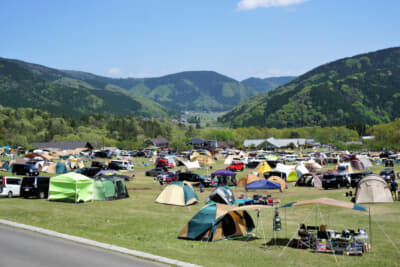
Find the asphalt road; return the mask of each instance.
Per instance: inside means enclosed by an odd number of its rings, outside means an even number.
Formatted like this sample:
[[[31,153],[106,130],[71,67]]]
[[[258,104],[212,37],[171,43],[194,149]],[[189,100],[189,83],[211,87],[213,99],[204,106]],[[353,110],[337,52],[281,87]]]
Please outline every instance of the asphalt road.
[[[25,267],[72,267],[78,267],[83,266],[88,267],[92,266],[99,267],[109,267],[114,266],[123,267],[142,266],[146,267],[165,266],[161,264],[142,260],[126,255],[120,254],[97,248],[86,246],[69,241],[40,234],[24,230],[17,229],[0,224],[0,266]]]

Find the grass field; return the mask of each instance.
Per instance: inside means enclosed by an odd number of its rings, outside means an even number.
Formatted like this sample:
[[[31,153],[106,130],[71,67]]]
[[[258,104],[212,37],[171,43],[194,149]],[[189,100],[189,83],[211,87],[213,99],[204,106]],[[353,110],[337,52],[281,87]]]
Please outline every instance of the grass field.
[[[205,200],[212,189],[208,187],[203,194],[196,187],[201,203],[187,207],[179,207],[157,204],[154,201],[163,188],[160,184],[153,184],[152,178],[144,176],[144,171],[151,168],[139,166],[143,160],[139,158],[136,162],[136,179],[128,183],[130,198],[121,200],[75,204],[16,198],[12,199],[5,198],[0,200],[0,218],[41,227],[61,232],[159,255],[206,266],[333,266],[337,265],[352,266],[398,266],[400,258],[400,202],[366,205],[371,208],[372,220],[372,252],[361,257],[354,257],[338,255],[334,256],[328,253],[315,253],[311,251],[291,248],[284,249],[284,245],[277,246],[267,245],[273,243],[273,233],[272,229],[273,209],[263,210],[257,223],[256,211],[249,212],[257,226],[255,232],[260,239],[249,241],[232,240],[213,242],[204,242],[181,240],[175,238],[187,222],[203,205]],[[303,222],[309,225],[328,224],[328,228],[336,230],[365,228],[370,235],[368,213],[351,210],[320,206],[318,217],[312,206],[281,209],[280,214],[282,221],[282,229],[278,236],[283,244],[286,239],[297,236],[298,225]],[[267,192],[285,203],[300,200],[328,197],[346,201],[351,201],[344,194],[350,189],[334,190],[324,190],[313,188],[301,188],[290,185],[288,190],[283,193],[275,192]],[[234,188],[235,195],[245,192],[240,188]],[[217,163],[213,170],[224,167],[221,161]],[[377,172],[384,167],[374,167],[373,172]],[[238,174],[239,178],[246,174],[246,171]],[[396,172],[400,170],[396,166]]]

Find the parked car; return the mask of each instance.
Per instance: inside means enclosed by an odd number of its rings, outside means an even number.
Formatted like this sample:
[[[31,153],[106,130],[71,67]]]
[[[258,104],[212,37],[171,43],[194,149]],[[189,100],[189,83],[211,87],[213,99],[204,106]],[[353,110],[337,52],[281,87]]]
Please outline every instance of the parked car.
[[[157,158],[156,163],[156,167],[160,167],[173,168],[174,166],[174,164],[172,162],[165,158]]]
[[[145,173],[146,176],[150,176],[155,177],[159,175],[160,174],[164,174],[162,173],[167,172],[167,169],[164,167],[159,167],[149,170],[148,169]]]
[[[132,162],[124,160],[112,160],[108,165],[108,169],[115,170],[134,170],[134,166]]]
[[[6,196],[10,198],[14,196],[20,196],[21,178],[17,177],[12,177],[0,176],[0,196]]]
[[[365,171],[367,172],[356,173],[352,173],[348,175],[350,177],[351,183],[351,187],[353,188],[357,187],[358,184],[361,179],[370,174],[372,174],[372,172],[370,171]]]
[[[94,156],[100,158],[107,158],[111,159],[112,157],[112,153],[108,152],[110,151],[103,150],[105,151],[98,151],[94,152]]]
[[[93,177],[99,172],[102,170],[100,167],[84,167],[84,168],[76,170],[75,172],[86,176],[89,177]]]
[[[92,161],[91,167],[98,167],[102,169],[102,170],[106,170],[107,168],[107,164],[105,162],[99,161]]]
[[[49,187],[50,177],[41,177],[37,176],[35,177],[25,177],[22,179],[20,191],[20,195],[25,198],[32,197],[37,197],[43,199],[48,198]]]
[[[159,174],[157,177],[158,180],[161,185],[165,184],[169,184],[173,181],[177,181],[178,180],[178,176],[175,174],[177,173],[169,172],[165,174]]]
[[[146,153],[142,151],[137,151],[139,152],[135,152],[137,153],[133,156],[138,157],[145,157],[146,155]]]
[[[37,176],[39,175],[39,171],[34,165],[26,164],[15,163],[12,165],[12,169],[11,172],[15,175],[20,175],[33,176]]]
[[[226,167],[226,169],[234,172],[241,171],[245,170],[244,169],[244,163],[239,161],[235,161],[237,162],[232,162],[232,164]]]
[[[183,181],[194,182],[203,184],[204,187],[209,187],[211,184],[211,180],[208,179],[199,174],[194,173],[190,172],[181,172],[179,173],[178,174],[178,179],[179,181]]]
[[[383,178],[384,178],[387,183],[391,183],[394,179],[395,181],[395,173],[393,169],[383,169],[385,170],[381,171],[379,175]]]
[[[322,187],[326,190],[330,188],[334,188],[339,189],[343,187],[349,188],[351,184],[350,178],[345,174],[324,174],[322,178]]]
[[[247,168],[251,168],[253,169],[257,167],[262,161],[258,160],[249,160],[247,164],[246,165]]]

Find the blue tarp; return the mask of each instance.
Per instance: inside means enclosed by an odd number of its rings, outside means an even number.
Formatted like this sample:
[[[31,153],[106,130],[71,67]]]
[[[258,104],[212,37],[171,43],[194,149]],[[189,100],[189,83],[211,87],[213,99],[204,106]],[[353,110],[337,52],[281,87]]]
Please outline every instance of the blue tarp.
[[[266,180],[257,180],[246,185],[245,189],[247,190],[245,191],[252,190],[279,190],[281,189],[281,185],[278,183],[272,181]]]

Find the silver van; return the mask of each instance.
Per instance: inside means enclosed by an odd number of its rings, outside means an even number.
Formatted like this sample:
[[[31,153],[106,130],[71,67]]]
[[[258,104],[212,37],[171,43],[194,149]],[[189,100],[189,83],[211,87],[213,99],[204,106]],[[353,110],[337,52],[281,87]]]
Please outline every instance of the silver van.
[[[6,196],[10,198],[14,196],[20,196],[20,191],[21,183],[22,179],[17,177],[10,177],[0,176],[0,196]]]

